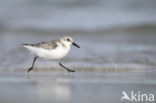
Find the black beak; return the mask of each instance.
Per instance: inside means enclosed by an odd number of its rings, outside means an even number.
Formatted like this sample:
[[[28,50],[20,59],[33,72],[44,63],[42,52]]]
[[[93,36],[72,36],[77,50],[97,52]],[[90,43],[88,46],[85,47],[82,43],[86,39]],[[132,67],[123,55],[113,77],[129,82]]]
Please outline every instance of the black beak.
[[[80,46],[73,42],[72,44],[77,47],[80,48]]]

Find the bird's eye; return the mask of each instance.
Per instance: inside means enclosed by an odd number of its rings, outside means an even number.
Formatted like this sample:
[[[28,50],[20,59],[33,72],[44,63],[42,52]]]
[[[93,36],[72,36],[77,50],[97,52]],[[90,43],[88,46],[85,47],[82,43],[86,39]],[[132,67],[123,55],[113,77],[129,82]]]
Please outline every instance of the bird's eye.
[[[71,41],[70,40],[68,37],[67,41]]]

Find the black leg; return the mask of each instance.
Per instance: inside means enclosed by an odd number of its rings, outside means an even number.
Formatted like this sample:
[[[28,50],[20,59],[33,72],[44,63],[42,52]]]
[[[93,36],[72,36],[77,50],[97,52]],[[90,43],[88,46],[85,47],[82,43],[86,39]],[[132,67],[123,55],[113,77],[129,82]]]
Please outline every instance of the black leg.
[[[65,69],[69,72],[75,72],[75,70],[68,69],[68,68],[61,64],[61,62],[59,62],[59,65]]]
[[[36,60],[38,57],[37,56],[35,57],[34,58],[32,65],[28,70],[27,72],[29,73],[33,68]]]

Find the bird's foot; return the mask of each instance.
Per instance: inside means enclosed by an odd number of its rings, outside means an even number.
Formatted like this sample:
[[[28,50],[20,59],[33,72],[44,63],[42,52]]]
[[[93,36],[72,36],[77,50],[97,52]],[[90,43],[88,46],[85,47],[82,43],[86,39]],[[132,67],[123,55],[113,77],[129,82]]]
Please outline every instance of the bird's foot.
[[[28,73],[34,68],[32,67],[30,67],[27,72]]]
[[[73,70],[68,69],[68,71],[67,69],[68,73],[72,72],[76,72],[77,71]]]

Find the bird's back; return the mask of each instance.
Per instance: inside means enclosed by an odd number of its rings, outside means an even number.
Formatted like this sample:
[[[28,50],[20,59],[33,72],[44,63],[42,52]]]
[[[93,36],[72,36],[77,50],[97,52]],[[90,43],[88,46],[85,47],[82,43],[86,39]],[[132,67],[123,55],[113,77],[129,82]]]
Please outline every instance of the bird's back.
[[[57,40],[52,40],[54,41],[47,41],[35,44],[21,44],[24,46],[31,46],[37,48],[51,49],[54,49],[58,47]]]
[[[40,43],[34,44],[24,44],[22,45],[30,51],[30,52],[36,56],[46,59],[55,60],[63,58],[68,53],[70,49],[70,47],[66,46],[65,48],[62,44],[62,43],[59,42],[61,41],[55,40],[51,41],[43,42]]]

